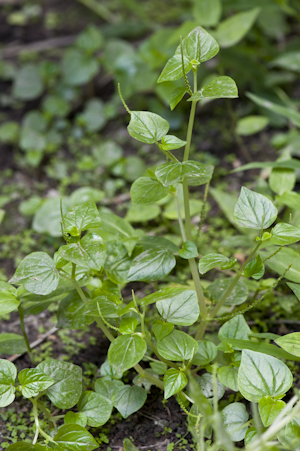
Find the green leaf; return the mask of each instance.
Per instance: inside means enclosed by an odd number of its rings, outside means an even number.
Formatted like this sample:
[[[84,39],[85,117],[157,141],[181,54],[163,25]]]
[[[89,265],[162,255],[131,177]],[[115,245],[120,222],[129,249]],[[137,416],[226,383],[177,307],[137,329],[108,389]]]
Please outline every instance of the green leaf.
[[[288,334],[277,339],[275,341],[276,344],[289,353],[298,357],[300,357],[300,332],[296,332],[294,333]]]
[[[205,30],[201,27],[197,27],[189,33],[188,36],[183,39],[182,43],[183,53],[184,57],[191,61],[195,60],[199,62],[204,62],[214,57],[219,51],[219,46],[216,40]],[[181,55],[181,46],[179,45],[176,50],[175,55]]]
[[[280,360],[268,355],[248,350],[243,350],[241,364],[239,368],[238,381],[239,390],[246,399],[250,401],[257,402],[265,396],[280,397],[286,393],[292,385],[293,381],[293,377],[288,367]]]
[[[139,177],[132,185],[130,191],[132,202],[133,205],[150,204],[162,199],[167,195],[169,191],[168,187],[165,186],[157,180],[155,180],[149,177]]]
[[[260,8],[255,8],[244,12],[237,13],[231,16],[220,23],[216,31],[216,38],[220,44],[220,47],[226,48],[231,47],[238,43],[248,32],[252,27],[260,11]]]
[[[29,398],[37,396],[40,392],[45,390],[51,386],[56,382],[48,376],[35,368],[28,369],[28,368],[21,371],[18,375],[19,380],[21,388],[22,394],[25,398]]]
[[[169,129],[169,123],[159,115],[150,112],[140,111],[132,111],[131,113],[130,122],[127,128],[128,132],[131,136],[139,141],[150,144],[153,144],[159,141],[164,136],[168,133]]]
[[[101,315],[106,318],[115,318],[119,317],[119,309],[122,302],[116,295],[110,292],[106,292],[92,299],[88,303],[85,307],[85,314],[89,316],[95,316],[99,317],[99,312],[97,303],[99,304]]]
[[[14,364],[4,359],[0,359],[0,407],[5,407],[9,405],[14,401],[15,397],[15,390],[16,390],[14,385],[17,374],[17,370]]]
[[[113,369],[118,373],[123,372],[131,368],[137,364],[143,357],[147,349],[147,346],[145,340],[139,336],[136,335],[132,336],[126,335],[122,335],[117,337],[110,345],[108,352],[108,360]]]
[[[239,305],[246,301],[248,296],[248,290],[244,282],[240,279],[235,286],[225,301],[224,305]],[[208,290],[212,296],[215,301],[219,301],[224,293],[229,287],[233,279],[234,278],[228,278],[224,279],[216,279],[213,283],[209,285]]]
[[[128,253],[124,245],[119,241],[112,242],[107,242],[107,256],[104,267],[108,277],[113,283],[120,284],[127,282],[128,273],[132,262],[132,259],[128,255]]]
[[[296,175],[294,169],[282,168],[273,168],[269,177],[269,185],[272,191],[281,196],[287,191],[291,191],[294,189],[296,181]]]
[[[168,81],[172,81],[177,80],[183,77],[182,62],[182,56],[177,54],[170,58],[164,68],[157,81],[157,83],[160,83]],[[183,57],[185,71],[186,75],[192,68],[192,64],[187,57]],[[173,105],[176,101],[177,102],[173,109],[174,109],[177,104],[181,99],[187,90],[184,87],[185,91],[177,94],[175,98],[176,99],[172,101]]]
[[[161,210],[159,206],[155,204],[148,204],[146,205],[138,205],[130,207],[127,212],[126,216],[126,220],[132,223],[147,223],[147,222],[157,218],[159,215],[160,217]]]
[[[287,223],[278,223],[272,230],[272,236],[271,241],[273,244],[280,245],[286,245],[295,243],[299,241],[300,239],[300,230],[299,228]]]
[[[72,48],[64,52],[64,55],[62,61],[62,72],[64,81],[67,85],[74,86],[79,86],[83,85],[87,83],[94,78],[99,71],[99,64],[97,58],[89,56],[85,52]]]
[[[87,424],[92,427],[99,427],[105,424],[109,419],[111,415],[113,406],[112,402],[98,393],[91,391],[85,391],[82,395],[78,403],[78,410],[86,415],[87,419]]]
[[[194,324],[197,320],[200,314],[197,296],[196,292],[194,291],[177,288],[168,288],[164,290],[165,296],[155,304],[159,312],[165,321],[177,325],[188,326]]]
[[[156,340],[161,340],[171,333],[174,329],[174,325],[169,323],[166,323],[160,320],[156,319],[155,319],[152,324],[152,330],[155,336]]]
[[[66,424],[59,428],[54,438],[57,445],[54,445],[54,449],[62,450],[67,451],[92,451],[99,447],[99,445],[92,436],[86,429],[81,426],[77,424]]]
[[[167,399],[179,392],[187,385],[188,381],[188,380],[185,374],[177,369],[172,368],[168,370],[167,370],[164,376],[163,383],[164,381],[164,398]]]
[[[44,201],[40,208],[35,213],[32,226],[35,231],[39,233],[46,233],[52,236],[56,237],[61,236],[61,223],[60,202],[60,198],[51,198]],[[66,213],[70,207],[70,202],[68,198],[64,198],[62,202],[63,212]]]
[[[155,170],[155,174],[157,178],[162,184],[166,186],[170,186],[176,183],[183,181],[184,178],[186,178],[188,185],[197,186],[205,184],[211,179],[213,172],[214,167],[203,164],[192,160],[187,161],[182,163],[178,162],[166,163],[160,166]]]
[[[228,405],[222,410],[221,414],[224,424],[226,430],[230,436],[233,441],[237,442],[243,440],[247,431],[248,427],[247,422],[249,418],[249,415],[246,409],[245,405],[239,402],[235,402]]]
[[[58,323],[57,324],[57,328],[80,329],[84,329],[88,325],[93,322],[93,318],[85,312],[88,309],[77,292],[78,291],[72,290],[72,292],[60,302],[59,307],[57,314]]]
[[[100,271],[103,266],[105,260],[106,254],[106,246],[102,238],[98,235],[94,233],[87,233],[79,242],[65,245],[60,247],[58,251],[59,256],[65,260],[81,266],[85,268],[89,271],[90,270]]]
[[[7,290],[0,290],[0,315],[4,315],[13,311],[17,309],[20,303],[20,301],[13,295],[11,291]]]
[[[124,451],[139,451],[137,447],[128,439],[127,438],[123,440],[123,445]]]
[[[197,247],[195,243],[191,241],[185,241],[182,246],[178,253],[180,257],[186,259],[197,258],[199,254],[198,251]]]
[[[82,412],[76,412],[68,411],[64,417],[64,423],[67,424],[77,424],[83,427],[85,427],[87,424],[87,419],[86,415]]]
[[[217,355],[217,349],[214,343],[211,342],[206,340],[199,340],[198,343],[199,347],[192,360],[192,364],[197,366],[199,365],[204,366],[206,365],[215,359]]]
[[[103,129],[106,124],[107,120],[105,109],[105,105],[103,101],[97,98],[93,98],[86,102],[85,107],[83,112],[78,115],[76,119],[81,125],[85,127],[88,132],[93,133],[97,132]]]
[[[145,402],[147,397],[147,393],[143,388],[136,386],[125,385],[119,388],[114,391],[112,397],[112,401],[114,406],[121,414],[123,418],[127,418],[133,413],[139,410],[143,406]]]
[[[274,421],[281,411],[286,405],[285,401],[273,399],[272,397],[267,396],[260,399],[258,407],[259,407],[259,411],[263,425],[266,427],[270,426]]]
[[[251,115],[240,119],[237,122],[236,129],[236,133],[241,136],[247,136],[255,134],[263,130],[269,123],[269,118],[265,117],[266,116],[255,115]]]
[[[300,358],[293,355],[285,351],[277,346],[260,342],[254,342],[247,340],[228,338],[221,340],[230,345],[232,349],[236,350],[240,350],[247,349],[253,351],[258,352],[282,359],[294,361],[300,361]]]
[[[23,337],[23,336],[12,333],[1,333],[0,336],[0,353],[11,354],[21,354],[27,351],[27,349],[25,341]]]
[[[57,288],[59,280],[58,272],[52,259],[44,252],[33,252],[24,258],[19,265],[14,275],[8,283],[21,284],[31,293],[45,295],[50,293]]]
[[[300,285],[295,283],[287,282],[287,284],[292,291],[293,291],[299,301],[300,299]]]
[[[276,272],[281,275],[285,272],[289,265],[292,263],[292,267],[285,273],[285,278],[293,282],[300,283],[300,260],[299,253],[292,249],[288,248],[282,248],[280,252],[269,259],[265,262],[268,267],[272,270]],[[261,251],[260,254],[263,259],[268,257],[275,251],[271,249],[267,251]]]
[[[252,332],[248,325],[243,315],[240,314],[235,316],[231,319],[223,324],[219,330],[218,335],[220,340],[231,338],[235,339],[248,340],[248,335]]]
[[[251,228],[258,229],[265,229],[271,226],[277,217],[278,211],[270,200],[264,196],[258,193],[256,193],[244,187],[242,187],[240,195],[234,211],[234,219],[237,224],[241,227]]]
[[[43,445],[35,444],[34,445],[30,443],[22,442],[15,442],[8,447],[7,450],[12,451],[48,451],[52,450],[48,447]]]
[[[177,105],[182,99],[187,91],[187,89],[182,87],[177,87],[172,93],[169,100],[170,106],[171,111],[173,111]]]
[[[70,409],[77,403],[81,395],[82,389],[82,371],[79,366],[53,359],[47,359],[39,364],[36,368],[44,373],[56,382],[52,387],[48,388],[46,394],[55,406],[61,409]]]
[[[119,329],[121,334],[133,334],[138,324],[138,320],[136,318],[132,317],[133,318],[123,318],[120,325]]]
[[[180,148],[184,146],[185,146],[186,143],[187,142],[180,139],[173,135],[166,135],[162,138],[160,146],[159,147],[164,150],[171,150]]]
[[[249,98],[258,105],[264,108],[266,108],[272,111],[272,113],[275,113],[287,118],[291,123],[297,127],[300,127],[300,113],[292,108],[291,108],[277,104],[266,99],[260,97],[248,92],[247,97]]]
[[[229,258],[220,254],[216,254],[212,253],[214,254],[208,254],[202,257],[200,260],[198,267],[200,274],[204,274],[212,269],[216,267],[220,267],[222,269],[227,269],[232,267],[236,264],[237,260],[234,258]]]
[[[94,202],[87,202],[77,205],[68,212],[64,217],[64,231],[73,234],[72,232],[75,228],[76,232],[75,236],[80,236],[81,232],[93,227],[97,227],[101,226],[101,222],[98,210]]]
[[[300,72],[300,55],[299,51],[295,50],[297,51],[291,51],[282,53],[281,55],[277,57],[272,61],[270,62],[270,66],[273,67],[281,67],[281,68],[295,71]]]
[[[154,248],[154,249],[143,252],[139,255],[132,261],[128,276],[128,281],[149,281],[160,280],[164,278],[168,274],[169,274],[176,264],[176,260],[172,253],[168,250],[163,250]]]
[[[174,243],[168,239],[160,236],[156,236],[146,235],[139,240],[139,245],[141,245],[142,246],[144,250],[149,250],[154,248],[167,249],[173,253],[175,253],[179,251],[179,247]]]
[[[44,87],[43,81],[39,72],[37,65],[33,64],[25,64],[21,69],[17,71],[14,81],[13,89],[12,93],[15,98],[25,101],[36,99],[38,97],[42,94]]]
[[[158,375],[164,375],[166,372],[168,368],[168,367],[165,363],[158,361],[150,362],[150,366],[154,373],[155,373]]]
[[[208,400],[212,401],[214,397],[214,383],[212,374],[208,373],[204,373],[201,377],[197,376],[195,377],[197,382],[199,385],[204,395]],[[224,395],[225,391],[225,387],[217,380],[217,400],[221,399]]]
[[[162,357],[169,360],[174,361],[179,361],[188,360],[192,358],[197,352],[199,347],[197,341],[187,334],[181,331],[173,330],[171,333],[157,343],[157,348]]]
[[[102,230],[110,234],[114,240],[121,238],[130,238],[135,236],[135,232],[132,226],[124,219],[114,214],[110,213],[101,212],[101,230]]]
[[[244,273],[245,277],[251,277],[256,280],[258,280],[264,275],[265,269],[264,265],[260,256],[261,255],[257,255],[254,259],[247,264],[244,269]]]
[[[222,4],[221,0],[211,0],[208,2],[205,0],[194,0],[193,13],[194,17],[195,17],[197,22],[202,26],[206,26],[208,27],[217,25],[221,16],[222,10]]]
[[[236,84],[233,79],[227,76],[222,76],[215,79],[207,85],[193,94],[187,101],[197,101],[206,98],[210,99],[225,98],[234,98],[238,97],[238,92]]]
[[[221,383],[226,387],[227,387],[236,392],[238,391],[238,368],[229,366],[224,366],[218,369],[218,378]]]
[[[249,163],[238,168],[230,172],[232,172],[233,173],[251,169],[264,168],[287,168],[295,170],[296,169],[300,169],[300,161],[292,158],[287,160],[282,161],[258,162]]]
[[[300,209],[300,194],[293,191],[286,191],[281,195],[276,197],[277,202],[281,205],[285,205],[293,209],[298,210]]]
[[[111,400],[113,392],[124,385],[122,381],[118,380],[113,380],[107,379],[107,377],[108,376],[96,379],[95,384],[95,392],[100,394],[101,396]]]

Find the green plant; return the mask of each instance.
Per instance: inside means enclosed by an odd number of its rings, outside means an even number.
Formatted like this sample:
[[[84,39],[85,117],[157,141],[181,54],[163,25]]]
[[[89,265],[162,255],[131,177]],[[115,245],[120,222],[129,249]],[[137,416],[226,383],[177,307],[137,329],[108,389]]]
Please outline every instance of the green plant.
[[[280,251],[282,247],[300,241],[300,230],[288,223],[279,222],[271,229],[279,212],[267,197],[243,187],[234,209],[234,220],[239,228],[250,229],[253,247],[244,263],[239,266],[235,257],[218,254],[206,254],[198,261],[197,237],[201,230],[213,167],[189,159],[191,141],[197,102],[202,99],[237,98],[236,82],[226,76],[218,77],[199,90],[197,74],[200,64],[214,57],[220,49],[216,40],[201,27],[196,27],[180,44],[160,75],[158,82],[183,79],[185,85],[172,92],[170,105],[173,109],[187,94],[191,109],[185,142],[169,133],[169,123],[159,115],[144,111],[131,111],[119,93],[130,118],[128,133],[140,142],[156,145],[165,156],[166,161],[135,181],[131,188],[132,203],[138,206],[150,205],[172,195],[176,205],[182,244],[181,249],[165,237],[146,236],[122,218],[110,213],[99,213],[93,200],[78,204],[65,214],[61,204],[61,230],[66,243],[51,257],[43,252],[33,252],[23,259],[9,283],[1,282],[1,307],[4,314],[18,309],[24,338],[14,334],[1,334],[2,352],[23,352],[25,348],[32,357],[23,317],[29,309],[32,314],[42,311],[55,301],[59,301],[58,326],[67,329],[82,329],[95,322],[110,342],[107,359],[101,367],[101,377],[95,380],[94,389],[82,392],[81,367],[51,358],[19,373],[16,385],[17,368],[10,362],[2,358],[0,369],[0,406],[5,407],[13,402],[16,390],[32,402],[35,427],[34,444],[20,443],[10,445],[9,450],[94,450],[99,445],[85,427],[102,427],[109,419],[114,406],[125,419],[143,406],[152,385],[162,389],[166,400],[174,395],[185,413],[199,450],[235,450],[234,442],[245,440],[246,450],[279,449],[281,443],[287,449],[296,450],[298,445],[300,404],[296,395],[286,404],[282,399],[294,383],[292,374],[282,359],[300,362],[300,342],[298,333],[281,337],[268,333],[253,333],[242,315],[263,301],[294,269],[289,260],[278,280],[262,280],[266,262]],[[173,270],[180,259],[188,262],[192,279],[189,287],[169,284],[158,286]],[[189,189],[205,185],[199,230],[191,224]],[[132,289],[132,300],[124,303],[121,291],[126,283],[147,282],[159,289],[140,299]],[[205,337],[206,328],[215,320],[225,322],[218,331],[219,345]],[[215,268],[226,272],[209,284],[199,278]],[[51,412],[42,400],[45,395],[57,409],[76,409],[60,415]],[[226,401],[219,412],[218,402],[224,395],[226,387],[237,393],[236,397]],[[138,373],[132,385],[123,383],[122,378],[125,372],[133,369]],[[253,418],[249,419],[245,401],[253,402]],[[185,151],[181,160],[172,152],[183,147]],[[41,427],[39,416],[42,412],[49,428]],[[273,250],[266,256],[258,251],[271,245]],[[153,320],[151,314],[152,304],[160,315]],[[236,271],[234,277],[224,277],[228,271]],[[150,363],[146,369],[139,364],[142,360]],[[265,343],[265,339],[274,340],[278,346]],[[193,77],[193,90],[188,77],[189,71]],[[243,305],[249,297],[249,292],[253,293],[247,306]],[[179,201],[182,190],[183,214]],[[216,357],[219,350],[223,358]],[[17,290],[12,284],[21,285]]]

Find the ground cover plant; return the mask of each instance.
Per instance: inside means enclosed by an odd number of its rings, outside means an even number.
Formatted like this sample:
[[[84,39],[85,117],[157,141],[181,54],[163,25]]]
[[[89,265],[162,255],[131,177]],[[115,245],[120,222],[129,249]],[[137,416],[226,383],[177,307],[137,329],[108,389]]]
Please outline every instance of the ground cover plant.
[[[242,315],[267,300],[274,290],[282,287],[286,278],[291,289],[299,296],[299,272],[292,258],[279,259],[280,267],[272,267],[281,275],[277,280],[263,279],[266,264],[281,255],[286,247],[300,240],[300,230],[289,221],[281,222],[278,218],[278,210],[270,199],[262,194],[243,187],[235,203],[233,218],[238,229],[249,232],[241,238],[253,244],[248,257],[240,264],[235,256],[208,252],[199,259],[198,242],[206,212],[206,200],[214,166],[189,159],[196,105],[202,99],[236,98],[239,92],[233,79],[225,75],[215,78],[199,89],[198,71],[202,63],[213,58],[219,51],[218,42],[200,25],[182,39],[158,79],[158,83],[181,80],[182,84],[173,91],[170,98],[171,110],[183,99],[191,103],[186,141],[169,134],[169,122],[157,114],[146,111],[131,111],[123,97],[123,84],[119,88],[120,96],[130,119],[128,129],[130,136],[138,141],[155,146],[167,160],[135,180],[131,188],[132,205],[142,208],[171,197],[176,211],[181,238],[178,245],[165,237],[146,235],[123,218],[111,213],[99,212],[93,201],[82,202],[74,200],[74,206],[66,212],[61,200],[61,231],[66,244],[60,246],[52,258],[45,252],[34,252],[23,258],[10,282],[1,282],[1,301],[3,314],[18,310],[24,338],[11,334],[1,334],[2,350],[27,351],[32,358],[33,367],[17,372],[15,365],[6,359],[1,360],[0,403],[3,408],[14,402],[16,392],[32,402],[35,435],[32,443],[18,442],[8,446],[9,450],[96,449],[99,445],[88,428],[100,427],[109,421],[113,407],[126,419],[144,405],[151,385],[163,390],[165,400],[175,396],[188,421],[198,450],[234,450],[237,442],[243,441],[247,450],[284,449],[298,450],[300,408],[297,392],[286,401],[282,400],[293,385],[293,376],[286,362],[300,361],[299,332],[283,335],[252,332]],[[58,326],[67,329],[81,329],[95,322],[110,342],[106,361],[92,390],[82,391],[82,372],[80,366],[50,358],[35,366],[26,331],[24,315],[43,311],[54,302],[59,302],[57,314]],[[190,187],[202,186],[201,220],[197,230],[191,221]],[[172,271],[183,266],[186,260],[189,267],[191,279],[189,285],[163,283]],[[128,283],[154,283],[156,290],[145,296],[138,296],[133,288],[129,302],[124,302],[123,291]],[[215,320],[222,321],[217,340],[206,334],[207,327]],[[131,384],[122,382],[123,376],[129,369],[138,373]],[[219,267],[218,277],[203,281],[202,276]],[[233,393],[223,404],[221,400],[227,388]],[[136,449],[127,439],[123,449]],[[267,338],[277,345],[266,343]]]

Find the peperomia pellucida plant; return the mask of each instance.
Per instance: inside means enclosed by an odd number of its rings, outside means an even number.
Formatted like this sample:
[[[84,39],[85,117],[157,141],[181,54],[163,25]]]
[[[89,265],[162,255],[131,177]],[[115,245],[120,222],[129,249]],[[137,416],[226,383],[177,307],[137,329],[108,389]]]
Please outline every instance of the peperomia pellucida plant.
[[[300,361],[300,332],[281,337],[271,333],[253,334],[242,314],[267,298],[292,267],[292,262],[275,283],[263,283],[264,261],[258,251],[266,247],[272,251],[267,258],[279,252],[282,247],[300,241],[300,229],[288,223],[276,222],[278,211],[267,197],[243,187],[234,209],[234,217],[238,227],[253,229],[253,250],[240,266],[235,258],[217,254],[204,255],[200,259],[196,240],[198,233],[191,221],[189,187],[204,186],[199,233],[205,217],[205,204],[214,167],[189,159],[191,141],[197,102],[203,99],[235,98],[238,94],[235,82],[227,76],[218,77],[199,90],[197,72],[200,65],[215,56],[220,49],[216,40],[199,26],[181,41],[174,55],[167,63],[158,80],[162,82],[183,79],[184,86],[171,93],[170,104],[172,110],[187,94],[191,109],[185,141],[168,134],[170,124],[157,114],[144,111],[131,111],[120,94],[123,103],[130,116],[128,133],[140,142],[156,145],[166,156],[167,161],[136,180],[131,187],[132,205],[148,205],[171,195],[175,200],[182,240],[181,249],[164,237],[148,236],[117,215],[99,211],[93,202],[80,203],[66,213],[62,211],[62,234],[67,244],[60,247],[52,258],[44,252],[34,252],[23,259],[9,283],[0,282],[2,314],[18,309],[23,335],[23,345],[32,355],[23,317],[28,313],[36,314],[58,301],[58,328],[81,329],[95,322],[110,342],[107,359],[100,368],[100,376],[95,382],[93,389],[82,392],[82,372],[79,366],[59,360],[49,359],[19,372],[14,364],[4,358],[0,362],[0,407],[6,407],[13,402],[17,392],[32,402],[35,435],[32,443],[20,442],[10,445],[8,450],[92,450],[98,447],[97,439],[89,432],[88,427],[100,427],[108,421],[114,407],[125,419],[142,407],[152,386],[163,390],[165,400],[174,395],[188,419],[189,426],[199,450],[235,450],[235,443],[243,440],[248,451],[285,449],[297,450],[300,432],[300,406],[297,393],[286,403],[282,399],[292,386],[293,378],[291,371],[282,360]],[[188,287],[169,283],[158,286],[175,267],[178,259],[188,260],[192,282]],[[132,298],[126,303],[122,297],[122,290],[130,282],[146,282],[159,289],[143,297],[132,292]],[[223,321],[218,333],[219,343],[204,336],[210,321]],[[201,277],[214,268],[220,268],[220,277],[204,285]],[[137,373],[132,384],[122,382],[123,374],[132,369]],[[232,393],[220,409],[218,402],[228,389]],[[172,151],[184,147],[183,157],[179,160]],[[2,334],[1,341],[17,340],[11,334]],[[40,421],[42,414],[49,428],[45,431]],[[188,79],[189,71],[193,76],[193,88]],[[52,411],[50,402],[63,412]],[[274,340],[277,345],[266,343],[265,339]],[[296,295],[299,288],[291,284]],[[158,313],[152,313],[154,304]],[[241,306],[249,299],[247,306]]]

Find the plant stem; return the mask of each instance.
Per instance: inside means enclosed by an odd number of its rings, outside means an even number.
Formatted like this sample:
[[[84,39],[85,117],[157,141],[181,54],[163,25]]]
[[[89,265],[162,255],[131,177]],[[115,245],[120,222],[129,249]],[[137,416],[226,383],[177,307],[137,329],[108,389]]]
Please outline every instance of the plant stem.
[[[20,304],[20,306],[18,308],[19,317],[20,321],[20,324],[22,332],[25,342],[28,354],[32,363],[34,363],[32,352],[26,331],[24,319],[24,311]]]

